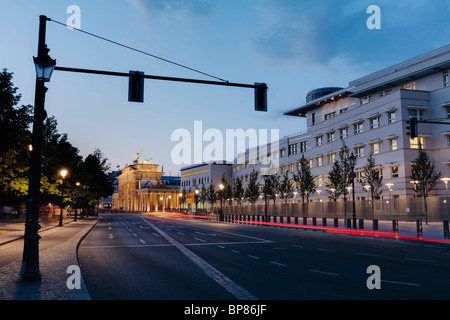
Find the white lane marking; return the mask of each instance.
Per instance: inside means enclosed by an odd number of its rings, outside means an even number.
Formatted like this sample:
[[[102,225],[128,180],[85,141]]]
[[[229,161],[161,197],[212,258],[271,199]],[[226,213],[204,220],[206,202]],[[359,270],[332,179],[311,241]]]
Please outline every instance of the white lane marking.
[[[248,257],[255,259],[261,259],[259,257],[251,255],[248,255]]]
[[[272,264],[274,264],[280,266],[287,267],[288,265],[276,262],[272,261],[269,262]]]
[[[356,252],[353,254],[357,255],[366,256],[376,257],[379,255],[375,254],[363,253]]]
[[[207,236],[216,236],[216,234],[214,233],[209,233],[197,232],[198,231],[194,232],[194,233]]]
[[[223,287],[236,298],[239,300],[258,300],[255,296],[245,289],[237,284],[222,273],[209,264],[184,246],[179,243],[171,237],[142,217],[143,221],[153,228],[162,236],[169,242],[175,246],[179,250],[188,258],[197,265],[204,271],[206,275],[210,277],[220,285]]]
[[[224,249],[226,249],[226,247],[220,245],[217,247]]]
[[[311,269],[307,270],[310,272],[324,274],[336,276],[337,276],[340,274],[328,272],[317,270]]]
[[[290,245],[293,247],[302,248],[305,246],[297,245]]]
[[[137,237],[137,234],[136,233],[132,233],[133,235],[133,236]]]
[[[154,232],[152,232],[153,235],[157,237],[162,237],[160,235]]]
[[[146,244],[146,243],[143,239],[139,239],[142,244]]]
[[[208,242],[206,240],[194,237],[194,239],[195,239],[202,242]]]
[[[413,261],[424,262],[428,262],[435,263],[438,261],[434,260],[420,259],[410,258],[406,258],[404,260]]]
[[[176,232],[179,234],[185,236],[185,234],[181,232]]]
[[[318,249],[318,250],[328,252],[335,252],[336,250],[331,249],[319,248]]]
[[[239,253],[241,252],[236,250],[231,250],[232,252],[240,254]]]
[[[383,280],[379,280],[382,282],[397,284],[405,285],[414,286],[422,286],[419,284],[411,283],[401,282],[395,281]]]

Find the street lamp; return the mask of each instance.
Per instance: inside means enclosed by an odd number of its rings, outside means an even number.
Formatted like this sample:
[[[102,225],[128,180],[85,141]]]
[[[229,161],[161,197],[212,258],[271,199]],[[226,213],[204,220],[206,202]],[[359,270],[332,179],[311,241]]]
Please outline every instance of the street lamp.
[[[223,221],[223,192],[224,186],[223,184],[219,184],[220,194],[220,199],[221,207],[220,212],[219,221]]]
[[[75,206],[75,214],[74,221],[77,221],[77,215],[78,207],[78,203],[79,193],[78,195],[80,184],[81,186],[80,182],[76,182],[75,184],[77,188],[77,192]]]
[[[68,171],[66,169],[62,169],[60,172],[60,174],[62,178],[62,185],[61,200],[60,217],[59,222],[59,226],[63,226],[62,221],[63,214],[64,198],[64,180],[67,175]]]
[[[56,65],[56,59],[52,59],[48,54],[49,50],[46,45],[43,50],[43,53],[37,57],[33,57],[34,62],[35,66],[37,80],[44,82],[49,82],[53,72]]]
[[[57,61],[50,58],[48,54],[49,50],[46,46],[45,42],[46,26],[46,21],[50,19],[42,15],[39,18],[38,53],[36,59],[34,57],[36,73],[35,96],[32,135],[32,139],[31,143],[32,147],[30,165],[30,173],[29,177],[27,207],[24,242],[23,259],[24,267],[21,279],[25,282],[41,282],[41,275],[39,267],[39,243],[40,237],[38,233],[40,228],[39,221],[40,191],[41,168],[42,160],[43,132],[43,123],[46,116],[45,105],[45,94],[47,90],[44,84],[49,81]]]
[[[268,222],[268,189],[267,191],[268,186],[267,184],[269,181],[269,175],[265,174],[263,175],[264,181],[264,190],[265,208],[265,213],[264,222]]]
[[[353,153],[350,154],[352,155],[348,157],[349,163],[351,167],[352,172],[350,173],[350,177],[352,180],[352,188],[353,216],[353,228],[356,229],[356,216],[355,197],[355,193],[354,180],[356,177],[354,170],[356,163],[357,158],[355,157]]]

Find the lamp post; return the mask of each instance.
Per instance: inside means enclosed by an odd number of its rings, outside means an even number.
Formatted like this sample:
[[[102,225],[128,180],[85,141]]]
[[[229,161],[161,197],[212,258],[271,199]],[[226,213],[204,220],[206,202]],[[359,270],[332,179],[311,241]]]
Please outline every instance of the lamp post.
[[[392,188],[394,184],[392,183],[387,183],[386,186],[388,187],[389,195],[390,210],[390,214],[392,218],[392,201],[391,196]]]
[[[448,183],[450,180],[450,178],[446,177],[440,179],[445,183],[446,195],[446,203],[447,211],[448,221],[450,221],[450,215],[449,206],[448,201],[449,203],[448,194]]]
[[[220,201],[221,207],[220,212],[219,221],[223,221],[223,192],[224,186],[223,184],[219,184],[220,194]]]
[[[45,16],[40,16],[38,46],[38,55],[34,58],[36,73],[35,97],[34,108],[34,118],[32,136],[32,148],[30,164],[30,171],[28,191],[28,197],[25,230],[25,235],[23,257],[24,267],[21,279],[25,282],[37,282],[41,281],[41,275],[39,267],[39,241],[40,237],[37,231],[40,229],[39,220],[40,194],[40,185],[42,156],[43,134],[43,122],[46,117],[45,107],[45,94],[47,90],[44,84],[49,81],[57,61],[51,58],[48,54],[49,50],[45,45],[46,22],[49,19]]]
[[[66,169],[62,169],[60,172],[60,174],[62,178],[62,184],[61,201],[60,215],[59,222],[59,226],[63,226],[62,222],[64,201],[64,180],[67,175],[68,171]]]
[[[269,181],[269,175],[265,174],[263,175],[264,181],[264,190],[265,208],[265,213],[264,222],[268,222],[268,189],[267,191],[268,186],[267,184]]]
[[[352,152],[351,155],[348,159],[351,167],[352,172],[350,173],[350,177],[352,180],[352,188],[353,216],[353,228],[356,229],[356,216],[355,197],[355,193],[354,180],[356,177],[354,170],[356,163],[356,157]]]
[[[78,205],[78,201],[79,197],[78,194],[76,195],[75,208],[75,214],[74,221],[77,221],[77,217]],[[77,188],[77,194],[79,192],[80,182],[76,182],[75,184]]]

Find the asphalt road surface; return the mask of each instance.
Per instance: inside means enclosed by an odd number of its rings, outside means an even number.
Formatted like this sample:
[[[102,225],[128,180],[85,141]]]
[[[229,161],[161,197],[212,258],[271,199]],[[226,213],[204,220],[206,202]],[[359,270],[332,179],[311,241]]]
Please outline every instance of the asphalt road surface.
[[[140,215],[139,214],[104,216],[81,244],[78,254],[81,269],[86,286],[92,299],[173,300],[258,300],[389,299],[399,300],[424,299],[450,299],[450,246],[443,244],[330,234],[319,231],[239,224],[222,223],[158,214]]]

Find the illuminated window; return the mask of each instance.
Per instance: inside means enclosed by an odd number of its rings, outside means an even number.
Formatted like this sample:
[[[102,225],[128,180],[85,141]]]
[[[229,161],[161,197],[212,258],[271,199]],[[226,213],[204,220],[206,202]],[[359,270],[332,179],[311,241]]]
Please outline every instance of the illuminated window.
[[[389,140],[390,142],[390,150],[392,151],[397,150],[397,146],[398,140],[396,137],[395,139],[391,139]]]
[[[372,150],[371,150],[373,154],[376,154],[381,153],[381,142],[376,142],[378,143],[374,143],[370,146],[372,146]]]
[[[416,88],[415,81],[408,83],[403,85],[402,88],[402,89],[409,90],[415,90]]]
[[[323,156],[320,156],[316,158],[317,164],[317,166],[322,166],[323,164]]]
[[[413,139],[410,138],[410,148],[414,149],[418,149],[420,148],[425,149],[425,138],[423,137],[417,137]]]
[[[335,153],[332,153],[327,155],[328,161],[329,164],[333,164],[335,161]]]

